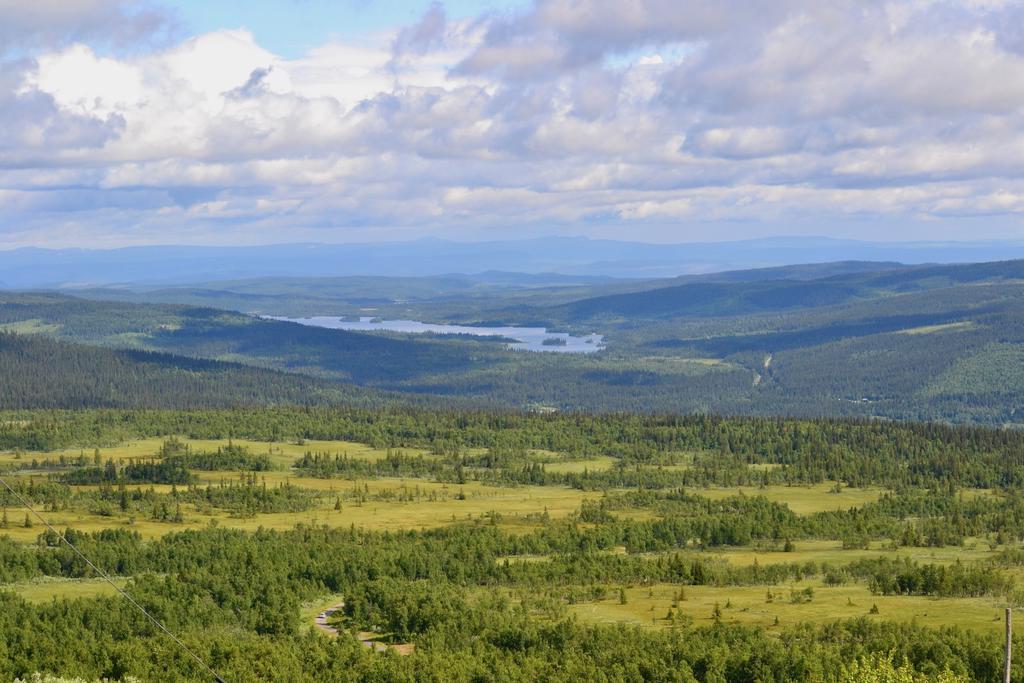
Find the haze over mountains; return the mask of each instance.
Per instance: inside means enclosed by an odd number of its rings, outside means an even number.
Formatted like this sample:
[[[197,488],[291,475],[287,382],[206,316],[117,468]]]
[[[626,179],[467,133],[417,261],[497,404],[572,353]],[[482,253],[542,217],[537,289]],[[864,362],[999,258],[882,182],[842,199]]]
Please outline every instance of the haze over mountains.
[[[94,287],[127,283],[169,285],[258,277],[413,276],[499,271],[534,274],[549,273],[606,278],[656,278],[734,270],[837,261],[901,262],[906,264],[975,262],[1024,257],[1024,242],[864,242],[826,238],[776,238],[710,243],[659,244],[569,237],[548,237],[515,241],[455,242],[437,239],[387,243],[317,244],[280,244],[260,246],[154,246],[96,250],[24,248],[0,252],[0,286],[14,288]]]
[[[90,381],[97,386],[143,387],[149,376],[172,387],[196,386],[210,403],[232,403],[239,394],[211,392],[213,372],[238,374],[247,383],[270,382],[278,388],[270,403],[304,393],[312,377],[319,381],[308,400],[331,403],[349,395],[369,400],[383,390],[429,401],[464,400],[467,404],[522,409],[879,417],[1018,426],[1024,402],[1024,260],[968,264],[904,265],[887,262],[842,261],[643,280],[499,273],[470,276],[369,277],[269,277],[177,286],[127,286],[30,293],[0,292],[0,331],[56,337],[71,343],[162,353],[158,369],[150,357],[105,356],[94,365]],[[327,329],[256,317],[255,313],[296,318],[315,316],[364,317],[499,327],[538,327],[579,335],[602,334],[604,350],[584,356],[510,351],[505,338]],[[66,347],[34,349],[6,340],[0,350],[27,393],[56,406],[72,404],[77,394],[36,386],[47,373],[33,373],[24,360],[27,353],[39,362],[51,352],[70,357],[54,367],[79,368],[87,352]],[[236,367],[196,366],[195,357],[291,374],[251,375]],[[150,406],[170,400],[151,396]],[[147,367],[128,368],[137,359]]]

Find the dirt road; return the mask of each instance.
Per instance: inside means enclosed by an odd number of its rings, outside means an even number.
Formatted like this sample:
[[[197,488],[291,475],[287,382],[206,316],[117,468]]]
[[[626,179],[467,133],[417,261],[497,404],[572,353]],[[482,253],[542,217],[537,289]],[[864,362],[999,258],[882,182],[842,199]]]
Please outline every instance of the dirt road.
[[[390,649],[401,655],[409,655],[414,649],[414,644],[388,644],[372,639],[372,633],[365,632],[358,634],[359,641],[366,647],[379,651]],[[330,618],[337,612],[344,608],[344,601],[323,610],[314,619],[315,626],[323,632],[332,636],[339,636],[339,630],[329,624]]]

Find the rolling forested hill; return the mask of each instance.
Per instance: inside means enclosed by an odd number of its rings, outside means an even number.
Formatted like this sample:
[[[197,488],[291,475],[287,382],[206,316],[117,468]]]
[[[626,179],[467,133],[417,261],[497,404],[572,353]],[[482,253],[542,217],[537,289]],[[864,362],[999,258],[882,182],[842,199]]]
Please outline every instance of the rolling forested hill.
[[[0,409],[53,408],[159,408],[226,407],[237,405],[284,405],[347,404],[370,405],[401,399],[355,386],[241,365],[145,351],[105,349],[41,337],[0,332]]]
[[[364,309],[392,317],[440,316],[452,319],[479,320],[479,312],[502,307],[504,316],[515,315],[517,307],[524,310],[619,294],[639,293],[693,283],[735,283],[780,280],[802,281],[907,268],[897,263],[883,262],[846,261],[833,263],[807,264],[684,276],[667,279],[620,279],[552,274],[532,274],[492,271],[468,275],[457,274],[416,277],[348,276],[334,277],[271,277],[207,282],[193,285],[170,287],[131,285],[114,288],[78,288],[67,291],[75,296],[94,300],[176,304],[287,316],[338,315]]]
[[[567,301],[611,288],[632,291],[647,287],[640,281],[584,276],[570,276],[555,274],[531,274],[491,271],[470,275],[455,274],[413,277],[355,276],[323,277],[267,277],[216,281],[172,287],[156,287],[142,285],[68,290],[76,296],[96,300],[148,303],[164,303],[295,316],[339,314],[360,307],[389,310],[405,304],[452,302],[468,302],[476,306],[492,301],[528,301],[538,295],[548,299],[563,293]]]
[[[484,363],[495,344],[490,342],[413,340],[323,329],[264,319],[223,310],[177,305],[154,305],[84,300],[58,294],[0,294],[0,328],[16,332],[41,332],[69,340],[113,347],[143,349],[219,360],[236,361],[360,383],[395,381],[428,373],[465,371]]]
[[[326,290],[334,314],[365,315],[356,292],[409,296],[374,308],[374,315],[422,320],[540,325],[563,330],[604,334],[608,348],[589,355],[510,352],[499,339],[347,332],[274,321],[208,307],[87,300],[56,293],[8,293],[0,295],[0,328],[16,332],[44,334],[75,342],[232,362],[417,395],[429,401],[441,396],[516,408],[843,416],[930,419],[991,424],[1022,424],[1024,385],[1024,261],[934,266],[849,263],[798,266],[660,281],[562,282],[552,277],[519,279],[503,274],[501,287],[454,291],[437,280],[334,282]],[[324,282],[300,281],[232,284],[260,297],[261,304],[294,294],[308,303]]]
[[[827,269],[824,264],[815,269],[806,266],[725,273],[713,276],[680,278],[681,284],[666,281],[654,282],[644,290],[585,297],[561,305],[530,308],[529,317],[557,324],[586,324],[602,320],[615,320],[625,316],[634,319],[652,319],[730,317],[873,300],[916,292],[943,290],[966,285],[1024,282],[1024,260],[978,264],[922,266],[893,266],[887,263],[876,269],[862,267],[862,272],[852,269],[848,272]]]

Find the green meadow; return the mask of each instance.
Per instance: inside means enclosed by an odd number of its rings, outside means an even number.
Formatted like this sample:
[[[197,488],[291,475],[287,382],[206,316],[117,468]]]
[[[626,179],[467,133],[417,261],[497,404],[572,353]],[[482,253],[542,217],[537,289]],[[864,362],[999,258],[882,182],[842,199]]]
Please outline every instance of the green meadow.
[[[92,532],[108,529],[127,529],[149,540],[185,530],[218,527],[253,531],[261,529],[288,530],[300,525],[396,532],[467,524],[492,526],[517,535],[568,521],[584,529],[594,526],[581,519],[580,506],[630,492],[627,487],[585,491],[567,486],[497,484],[470,480],[458,483],[419,476],[317,477],[293,467],[304,454],[314,453],[379,464],[396,454],[431,461],[441,457],[421,448],[385,449],[351,441],[313,440],[265,442],[248,439],[195,439],[175,437],[192,452],[211,452],[232,447],[266,457],[271,469],[248,474],[235,470],[191,470],[193,488],[233,486],[246,477],[253,477],[258,486],[273,489],[287,485],[308,491],[312,501],[304,510],[244,514],[189,502],[179,502],[180,518],[172,521],[153,519],[133,511],[108,510],[98,514],[86,504],[71,504],[42,512],[53,526]],[[569,604],[569,611],[584,622],[628,624],[657,629],[721,622],[759,626],[773,632],[798,623],[820,623],[863,616],[876,620],[910,621],[931,626],[951,625],[987,631],[998,630],[998,614],[1005,597],[954,598],[878,595],[862,583],[834,586],[818,578],[775,585],[686,586],[658,583],[622,586],[623,594]],[[799,564],[839,566],[879,557],[945,565],[985,562],[1007,548],[980,536],[960,544],[935,547],[897,547],[882,538],[852,549],[838,539],[811,538],[795,541],[785,552],[778,542],[686,549],[685,553],[739,568]],[[877,501],[889,491],[879,486],[849,487],[826,481],[818,484],[694,487],[688,493],[709,502],[759,497],[803,517],[820,513],[852,511]],[[59,470],[46,470],[46,462],[129,463],[156,459],[165,438],[140,438],[109,447],[0,452],[0,461],[12,481],[39,483],[59,478]],[[113,589],[102,580],[86,579],[21,582],[4,587],[33,602],[113,594]],[[610,471],[617,463],[615,456],[600,456],[578,459],[551,450],[533,449],[525,457],[544,466],[548,473],[565,475]],[[18,543],[34,543],[43,529],[37,519],[24,524],[25,510],[9,506],[5,534]],[[118,487],[131,494],[172,497],[186,485],[161,483],[123,483]],[[664,518],[664,511],[640,505],[614,509],[616,519],[649,523]],[[306,622],[338,598],[337,594],[307,603],[302,612]],[[965,488],[959,495],[966,500],[998,497],[997,491]],[[514,562],[548,562],[552,556],[541,554],[505,558]],[[70,487],[87,497],[100,491],[104,485],[87,484]],[[813,598],[804,602],[791,601],[790,594],[812,587]],[[690,465],[650,465],[650,471],[683,471]],[[754,464],[751,471],[772,471],[777,465]],[[481,457],[487,449],[469,449],[467,455]],[[608,551],[625,557],[624,546]]]
[[[516,674],[529,679],[552,654],[520,660],[523,647],[578,648],[573,656],[586,669],[612,648],[617,662],[669,661],[683,650],[693,672],[710,656],[722,666],[766,658],[809,673],[829,657],[831,670],[857,652],[908,660],[923,676],[944,668],[984,681],[998,652],[1003,608],[1024,605],[1024,498],[1005,482],[1024,479],[1024,438],[1011,433],[909,424],[541,414],[323,412],[285,409],[222,413],[84,413],[9,416],[0,426],[0,466],[4,479],[54,527],[66,533],[136,599],[152,606],[216,659],[212,638],[243,639],[249,648],[273,647],[287,659],[337,647],[369,659],[351,666],[393,666],[408,672],[430,657],[466,657],[467,672],[481,656],[515,659]],[[0,533],[0,603],[37,634],[59,614],[90,624],[114,612],[123,624],[138,618],[114,590],[6,492]],[[242,659],[220,662],[244,680],[259,676]],[[88,675],[115,678],[118,672],[95,660]],[[726,680],[760,680],[741,665]],[[792,649],[797,639],[815,650],[812,656]],[[337,607],[324,628],[316,616]],[[802,680],[832,680],[811,672]]]

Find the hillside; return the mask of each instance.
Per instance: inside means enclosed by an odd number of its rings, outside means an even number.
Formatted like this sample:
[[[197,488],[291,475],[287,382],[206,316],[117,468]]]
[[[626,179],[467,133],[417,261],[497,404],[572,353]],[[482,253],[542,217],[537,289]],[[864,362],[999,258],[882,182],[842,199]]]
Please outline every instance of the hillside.
[[[156,408],[223,407],[242,405],[376,404],[401,399],[353,386],[241,365],[144,351],[107,349],[49,339],[41,336],[0,332],[0,409],[51,408]]]
[[[928,291],[979,283],[1024,282],[1024,260],[973,264],[928,266],[895,266],[834,274],[820,268],[821,277],[813,277],[814,270],[769,269],[731,273],[708,279],[694,278],[683,284],[580,299],[560,306],[530,311],[533,317],[563,324],[578,324],[627,316],[633,319],[707,317],[724,317],[828,306],[861,300],[869,300],[918,291]]]
[[[108,347],[144,350],[239,363],[420,396],[426,401],[459,397],[472,402],[522,409],[843,416],[924,419],[1003,425],[1021,425],[1024,340],[1024,261],[957,265],[905,266],[840,263],[722,274],[707,281],[596,282],[559,286],[498,288],[478,297],[436,292],[437,281],[335,282],[335,292],[349,297],[360,287],[415,295],[422,283],[422,299],[377,310],[380,315],[408,315],[411,319],[476,321],[538,326],[605,335],[607,350],[587,355],[511,352],[495,339],[332,330],[274,321],[207,307],[85,300],[55,293],[9,293],[0,295],[0,327]],[[268,281],[243,285],[266,301],[312,290],[324,283]],[[335,301],[337,314],[365,315],[360,306]]]
[[[64,339],[113,347],[144,349],[219,360],[236,361],[360,383],[403,379],[429,372],[458,372],[488,363],[492,343],[480,341],[438,341],[389,337],[323,329],[264,319],[217,309],[174,305],[153,305],[85,300],[58,294],[30,294],[0,293],[0,327],[14,331],[41,332]]]

